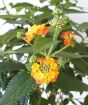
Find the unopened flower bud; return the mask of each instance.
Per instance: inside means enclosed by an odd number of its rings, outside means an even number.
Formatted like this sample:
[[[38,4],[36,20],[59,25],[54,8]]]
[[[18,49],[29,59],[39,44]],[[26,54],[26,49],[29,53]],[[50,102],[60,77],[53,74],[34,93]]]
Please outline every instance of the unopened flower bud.
[[[17,32],[17,38],[20,39],[22,38],[23,34],[23,32]]]
[[[36,61],[36,56],[34,55],[30,57],[29,62],[30,63],[32,63]]]

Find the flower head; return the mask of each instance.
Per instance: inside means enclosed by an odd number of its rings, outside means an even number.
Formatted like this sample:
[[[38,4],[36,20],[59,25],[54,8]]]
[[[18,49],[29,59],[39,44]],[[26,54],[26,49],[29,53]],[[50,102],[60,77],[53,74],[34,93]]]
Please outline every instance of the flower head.
[[[26,43],[30,43],[30,42],[34,37],[34,35],[32,34],[26,33],[25,37],[24,38],[24,39]]]
[[[72,44],[72,40],[69,38],[64,40],[64,45],[69,46]]]
[[[61,36],[61,38],[65,39],[70,38],[75,38],[75,34],[73,32],[69,31],[67,32],[63,32]]]
[[[39,25],[33,25],[33,26],[28,28],[28,33],[35,34],[36,34],[37,30],[37,26]]]
[[[39,58],[38,57],[37,62],[33,63],[32,68],[31,74],[32,76],[35,80],[37,84],[44,84],[42,83],[46,84],[49,84],[51,82],[55,82],[58,76],[59,72],[58,65],[58,61],[53,58],[49,57],[44,57],[46,58]]]
[[[33,26],[28,28],[28,31],[25,36],[24,39],[27,43],[30,43],[31,39],[32,40],[37,36],[42,35],[46,35],[48,32],[48,27],[44,26],[46,25],[40,24],[42,25],[33,25]]]
[[[39,25],[37,26],[37,30],[36,34],[39,35],[46,35],[48,32],[48,27],[46,27],[46,26],[42,24],[43,25]]]
[[[48,27],[47,27],[43,24],[39,25],[34,25],[30,28],[28,28],[28,33],[31,33],[37,35],[46,35],[48,32]]]
[[[73,32],[69,31],[68,32],[64,32],[61,34],[61,38],[64,39],[64,45],[69,46],[73,44],[75,39],[75,34]]]

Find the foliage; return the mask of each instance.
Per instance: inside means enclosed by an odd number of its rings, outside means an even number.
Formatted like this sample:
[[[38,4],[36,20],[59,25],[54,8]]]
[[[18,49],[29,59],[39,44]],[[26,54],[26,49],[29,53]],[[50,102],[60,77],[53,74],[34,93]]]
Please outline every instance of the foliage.
[[[47,104],[54,105],[67,105],[70,101],[74,104],[76,104],[73,97],[74,97],[71,91],[75,91],[80,92],[80,94],[85,91],[88,91],[88,85],[84,83],[83,82],[82,78],[86,76],[88,76],[88,43],[84,43],[87,37],[88,39],[88,24],[87,22],[80,24],[76,23],[69,19],[70,18],[66,15],[68,14],[79,13],[86,13],[86,12],[76,5],[78,1],[74,0],[74,3],[70,2],[70,0],[65,0],[65,2],[62,1],[64,0],[50,0],[49,5],[41,7],[38,7],[26,2],[14,4],[12,3],[9,4],[10,8],[15,10],[18,14],[12,14],[8,11],[6,6],[0,9],[3,13],[0,13],[0,19],[5,20],[5,23],[13,24],[14,28],[15,29],[12,29],[0,36],[0,87],[5,93],[3,96],[1,93],[0,105],[44,105],[49,105]],[[52,57],[61,63],[58,64],[59,72],[58,78],[54,83],[50,83],[46,85],[46,88],[42,88],[37,83],[36,85],[35,81],[31,75],[32,65],[35,61],[36,63],[36,58],[42,57],[46,57],[47,55]],[[24,38],[28,34],[28,30],[29,29],[25,28],[27,24],[28,25],[33,28],[34,24],[38,25],[42,24],[46,27],[48,27],[49,31],[46,35],[37,35],[33,36],[35,34],[31,32],[33,39],[28,43],[27,44]],[[70,41],[70,45],[68,45],[68,42],[65,37],[61,39],[61,34],[64,32],[74,32],[75,35],[80,37],[83,40],[79,43],[73,36],[70,36],[70,40],[72,43]],[[85,99],[84,103],[83,103],[78,100],[80,104],[84,105],[88,105],[88,95]],[[43,92],[46,92],[47,95],[50,91],[50,93],[46,100],[42,95]],[[84,31],[87,35],[85,39],[83,36],[82,31],[83,33]],[[49,8],[50,6],[54,6],[55,8],[54,10]],[[42,3],[48,0],[40,0],[41,4]],[[59,100],[58,98],[55,102],[57,94],[58,96],[59,94]],[[23,10],[23,14],[19,14]],[[64,96],[69,96],[66,98],[62,97]],[[73,66],[72,68],[70,65],[71,63]],[[14,54],[15,56],[16,59],[14,59]]]

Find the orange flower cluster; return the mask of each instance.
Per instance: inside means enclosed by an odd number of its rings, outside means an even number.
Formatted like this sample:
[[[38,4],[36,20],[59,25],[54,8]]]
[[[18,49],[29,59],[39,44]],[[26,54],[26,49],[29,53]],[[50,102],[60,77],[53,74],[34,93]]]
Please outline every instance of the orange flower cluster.
[[[75,39],[75,34],[73,32],[67,31],[69,32],[63,32],[61,36],[62,39],[64,39],[64,45],[69,46],[73,44]]]
[[[55,82],[58,76],[59,72],[58,65],[58,61],[53,58],[46,56],[48,57],[42,58],[38,58],[36,62],[34,64],[33,62],[31,74],[34,79],[35,79],[37,84],[49,84],[51,82]]]
[[[28,33],[27,31],[25,38],[24,36],[24,40],[28,43],[30,43],[30,41],[34,39],[36,36],[41,35],[47,35],[48,31],[48,27],[47,27],[43,24],[39,25],[34,25],[30,28],[28,28]]]

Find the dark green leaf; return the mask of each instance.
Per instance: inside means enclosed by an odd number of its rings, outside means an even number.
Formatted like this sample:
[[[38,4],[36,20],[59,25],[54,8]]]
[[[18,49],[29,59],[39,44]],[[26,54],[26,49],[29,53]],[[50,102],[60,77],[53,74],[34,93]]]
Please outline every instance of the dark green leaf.
[[[51,0],[50,3],[51,5],[55,5],[56,6],[60,4],[63,0]]]
[[[87,85],[83,83],[74,76],[73,76],[69,73],[68,72],[68,68],[66,68],[62,70],[61,69],[60,74],[58,80],[55,85],[56,87],[61,89],[63,91],[81,91],[79,92],[84,91],[88,91],[88,85]]]
[[[22,54],[27,53],[32,53],[33,52],[33,48],[31,47],[30,47],[26,46],[28,47],[19,48],[16,50],[9,50],[1,52],[0,51],[0,56],[3,56],[7,54],[18,54],[16,53],[20,54],[18,53]]]
[[[33,5],[29,3],[24,2],[22,3],[18,3],[14,5],[10,6],[13,8],[16,8],[17,12],[18,12],[24,8],[22,7],[26,8],[29,7],[27,8],[32,7],[33,7]]]
[[[26,19],[30,17],[31,16],[25,15],[16,15],[9,14],[5,15],[0,15],[0,18],[6,20],[13,21],[19,18],[21,18]]]
[[[16,53],[32,53],[33,49],[32,47],[26,46],[27,47],[20,48],[16,50],[13,51]]]
[[[39,15],[36,15],[36,21],[39,21],[50,17],[51,15],[52,17],[52,13],[50,12],[45,12],[47,13],[43,13]]]
[[[75,70],[77,70],[77,71],[86,75],[88,74],[88,64],[85,60],[81,58],[81,59],[72,60],[73,65],[74,63]]]
[[[20,63],[6,62],[8,63],[0,62],[0,72],[10,72],[20,70],[26,69],[24,65]]]
[[[51,105],[55,105],[56,101],[55,103],[55,95],[53,94],[51,94],[48,99],[48,100]]]
[[[37,105],[35,104],[39,105],[37,104],[42,105],[48,105],[49,102],[48,99],[46,99],[42,98],[40,92],[38,91],[34,91],[30,96],[30,103],[33,105]]]
[[[70,100],[66,99],[62,101],[59,105],[67,105],[69,101]]]
[[[46,12],[49,13],[47,12],[51,13],[53,11],[47,7],[49,6],[45,6],[37,9],[39,10],[38,11],[42,12]]]
[[[84,57],[88,57],[88,55],[82,55],[70,52],[66,52],[64,51],[62,52],[61,52],[55,55],[58,56],[56,57],[61,56],[66,58],[75,59],[76,59]]]
[[[86,13],[88,12],[82,11],[81,11],[73,9],[65,9],[64,12],[65,14],[69,14],[80,13]]]
[[[35,40],[34,44],[33,53],[35,54],[50,47],[52,43],[52,39],[50,38],[39,37]],[[57,42],[57,41],[53,43],[54,44],[58,43]]]
[[[30,97],[26,96],[23,97],[18,101],[16,105],[28,105]]]
[[[88,49],[87,44],[83,43],[78,44],[77,42],[73,48],[71,48],[67,49],[69,53],[70,52],[79,53],[81,55],[88,55]]]
[[[78,26],[78,30],[81,31],[86,31],[84,30],[88,29],[88,22],[85,22],[83,23]]]
[[[25,94],[30,94],[30,92],[32,92],[35,88],[36,90],[36,86],[33,80],[28,73],[24,72],[19,72],[10,82],[3,97],[2,97],[0,101],[0,105],[15,105],[16,103],[21,97],[27,95]]]
[[[15,37],[16,37],[17,32],[23,29],[18,30],[20,29],[14,29],[12,30],[11,30],[2,35],[0,35],[0,44],[1,46],[8,43],[10,41]]]
[[[82,105],[88,105],[88,97],[87,95],[84,101],[84,104]]]
[[[12,6],[12,7],[16,8],[14,7],[28,7],[26,6],[31,7],[33,6],[33,5],[29,3],[25,2],[21,2],[23,3],[18,3]]]

